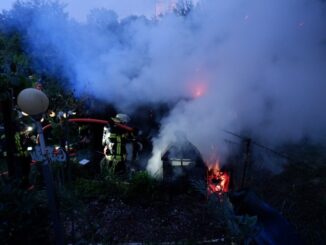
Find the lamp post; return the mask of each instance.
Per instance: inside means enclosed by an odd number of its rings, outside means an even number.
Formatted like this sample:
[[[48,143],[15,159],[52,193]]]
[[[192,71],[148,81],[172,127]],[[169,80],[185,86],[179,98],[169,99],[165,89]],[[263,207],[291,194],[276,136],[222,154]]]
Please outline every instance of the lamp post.
[[[49,207],[53,222],[54,227],[55,237],[56,244],[61,245],[65,244],[64,243],[63,228],[61,222],[56,200],[52,174],[51,169],[49,165],[50,161],[47,155],[43,131],[42,126],[40,122],[42,115],[47,109],[49,104],[49,100],[45,94],[41,91],[33,88],[28,88],[21,91],[18,96],[17,101],[18,106],[20,107],[22,111],[30,115],[35,120],[39,137],[39,141],[41,150],[43,157],[42,167],[48,198]]]

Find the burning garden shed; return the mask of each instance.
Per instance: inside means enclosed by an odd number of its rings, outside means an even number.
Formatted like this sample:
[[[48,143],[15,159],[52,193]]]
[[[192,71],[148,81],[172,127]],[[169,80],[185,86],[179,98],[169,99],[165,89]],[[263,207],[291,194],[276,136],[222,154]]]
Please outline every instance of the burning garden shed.
[[[210,164],[212,163],[206,164],[199,151],[182,133],[176,134],[176,140],[168,146],[161,158],[163,165],[163,179],[164,183],[175,186],[185,186],[189,184],[193,181],[206,181],[207,189],[208,194],[216,193],[218,194],[226,192],[229,190],[230,180],[231,179],[230,172],[225,168],[221,168],[218,163]]]
[[[181,133],[176,134],[176,140],[168,146],[166,150],[162,155],[161,159],[163,164],[163,182],[171,184],[189,184],[190,181],[195,180],[205,180],[206,166],[198,149]]]

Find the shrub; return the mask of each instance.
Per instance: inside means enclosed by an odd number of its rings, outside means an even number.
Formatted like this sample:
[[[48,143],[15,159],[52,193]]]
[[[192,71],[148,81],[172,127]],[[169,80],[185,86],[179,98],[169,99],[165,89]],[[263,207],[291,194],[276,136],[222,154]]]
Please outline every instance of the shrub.
[[[127,194],[127,199],[137,201],[141,203],[147,202],[152,200],[155,195],[155,193],[158,189],[157,190],[158,185],[157,181],[145,171],[141,171],[136,173],[131,177],[130,183],[128,187]]]
[[[2,178],[0,182],[0,235],[2,244],[48,244],[50,235],[49,232],[49,219],[47,205],[47,199],[44,190],[24,190],[19,188],[15,183],[7,181]]]

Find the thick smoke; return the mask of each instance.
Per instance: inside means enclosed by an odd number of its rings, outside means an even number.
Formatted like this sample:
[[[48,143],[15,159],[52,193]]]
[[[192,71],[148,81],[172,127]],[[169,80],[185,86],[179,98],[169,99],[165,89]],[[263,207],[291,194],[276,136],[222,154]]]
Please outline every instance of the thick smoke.
[[[55,72],[60,71],[63,77],[68,79],[72,88],[79,94],[89,93],[95,97],[114,104],[122,111],[130,111],[138,105],[150,102],[162,102],[179,101],[168,116],[162,122],[160,133],[154,141],[153,157],[150,161],[149,168],[154,173],[159,168],[161,153],[174,139],[176,131],[183,131],[187,137],[200,150],[206,159],[213,153],[217,153],[223,160],[228,150],[223,141],[226,136],[223,129],[239,132],[245,131],[266,144],[275,145],[285,141],[295,141],[307,136],[319,140],[325,135],[326,115],[324,108],[326,87],[326,14],[324,1],[308,0],[269,1],[265,0],[202,0],[185,16],[167,14],[158,19],[141,16],[132,16],[121,19],[113,10],[99,9],[91,11],[87,23],[80,23],[70,18],[57,8],[47,5],[30,9],[27,16],[22,14],[23,8],[17,5],[7,14],[8,18],[28,34],[28,49],[37,60],[37,65]],[[48,50],[52,50],[52,57],[47,57]],[[21,20],[23,15],[29,21]]]

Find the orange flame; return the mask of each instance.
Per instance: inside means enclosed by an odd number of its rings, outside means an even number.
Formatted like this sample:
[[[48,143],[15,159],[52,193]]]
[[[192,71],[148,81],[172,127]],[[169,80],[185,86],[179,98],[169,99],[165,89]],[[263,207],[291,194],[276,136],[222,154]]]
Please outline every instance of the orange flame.
[[[215,193],[217,194],[221,194],[225,192],[228,192],[229,189],[230,177],[229,173],[221,170],[219,165],[218,163],[214,163],[208,167],[207,176],[207,185],[208,193],[209,195]]]

